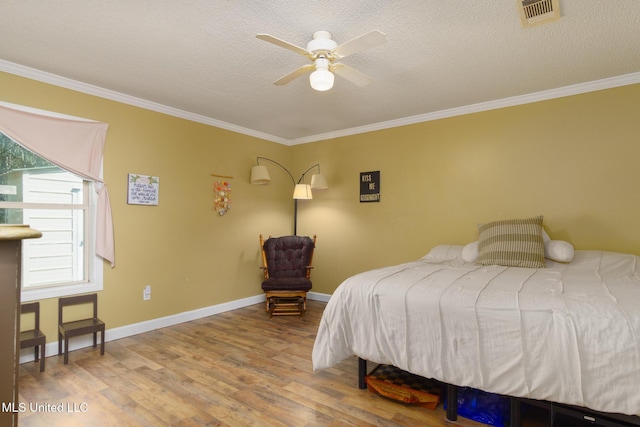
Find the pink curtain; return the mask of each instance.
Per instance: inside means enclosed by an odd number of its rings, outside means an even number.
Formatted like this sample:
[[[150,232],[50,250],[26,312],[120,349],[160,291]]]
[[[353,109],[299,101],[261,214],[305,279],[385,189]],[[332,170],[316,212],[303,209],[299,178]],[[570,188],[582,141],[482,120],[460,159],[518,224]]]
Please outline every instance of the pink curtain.
[[[102,178],[102,158],[108,124],[99,122],[72,118],[14,107],[6,104],[0,104],[0,130],[8,136],[49,161],[88,180],[94,181],[98,200],[96,224],[96,254],[111,262],[112,268],[115,264],[115,251],[113,225],[110,203],[106,185]]]

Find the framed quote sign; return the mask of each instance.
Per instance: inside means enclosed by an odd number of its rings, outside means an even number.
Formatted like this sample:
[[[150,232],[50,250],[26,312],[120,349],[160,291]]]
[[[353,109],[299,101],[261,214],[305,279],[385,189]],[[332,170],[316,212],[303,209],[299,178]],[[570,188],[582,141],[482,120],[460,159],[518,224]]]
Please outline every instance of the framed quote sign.
[[[376,202],[380,202],[380,171],[373,171],[369,172],[360,172],[360,203]]]
[[[134,205],[158,205],[159,183],[159,177],[150,176],[135,174],[128,174],[128,196],[127,203]]]

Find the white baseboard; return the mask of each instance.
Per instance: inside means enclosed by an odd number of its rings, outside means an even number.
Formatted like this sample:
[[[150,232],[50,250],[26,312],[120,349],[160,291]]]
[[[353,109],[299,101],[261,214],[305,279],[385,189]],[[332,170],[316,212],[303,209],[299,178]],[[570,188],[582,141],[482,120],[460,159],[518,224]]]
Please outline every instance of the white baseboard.
[[[331,296],[330,294],[326,294],[313,292],[309,292],[307,296],[308,299],[313,300],[324,302],[328,302]]]
[[[265,298],[264,293],[254,296],[181,313],[106,330],[105,335],[105,342],[111,341],[170,326],[210,316],[264,302]],[[69,351],[76,350],[94,345],[90,334],[85,336],[76,338],[70,340]],[[20,363],[30,362],[34,361],[33,349],[28,348],[21,350],[20,356]],[[46,343],[45,353],[47,357],[57,355],[58,351],[58,341]],[[317,301],[328,302],[330,295],[313,292],[308,292],[308,299]]]

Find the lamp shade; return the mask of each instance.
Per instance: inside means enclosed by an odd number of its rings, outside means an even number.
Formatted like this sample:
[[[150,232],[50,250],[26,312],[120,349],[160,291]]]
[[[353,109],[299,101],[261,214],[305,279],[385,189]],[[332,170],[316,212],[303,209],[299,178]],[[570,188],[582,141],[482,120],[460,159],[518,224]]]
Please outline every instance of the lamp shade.
[[[262,165],[257,165],[252,167],[251,172],[251,176],[250,180],[251,184],[258,185],[262,185],[270,183],[270,177],[266,166]]]
[[[321,174],[313,174],[311,178],[311,189],[315,189],[319,190],[328,188],[328,185],[325,176]]]
[[[312,88],[318,91],[324,91],[328,90],[332,88],[334,83],[334,77],[333,73],[326,68],[319,68],[310,74],[310,84]]]
[[[294,191],[293,198],[296,199],[312,199],[312,195],[311,186],[307,184],[296,184]]]

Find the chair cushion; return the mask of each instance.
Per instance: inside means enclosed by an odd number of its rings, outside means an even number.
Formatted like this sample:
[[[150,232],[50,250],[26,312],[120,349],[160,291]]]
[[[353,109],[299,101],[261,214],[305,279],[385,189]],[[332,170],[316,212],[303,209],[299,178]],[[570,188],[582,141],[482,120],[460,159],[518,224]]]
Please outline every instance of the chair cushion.
[[[307,291],[312,288],[312,282],[304,277],[293,277],[289,278],[283,278],[277,279],[271,278],[267,279],[262,282],[262,289],[265,291],[290,290],[294,290]]]
[[[314,242],[309,236],[285,236],[276,238],[269,238],[264,243],[264,247],[268,269],[269,279],[291,278],[306,278],[307,272],[307,266],[309,266],[314,247]]]

